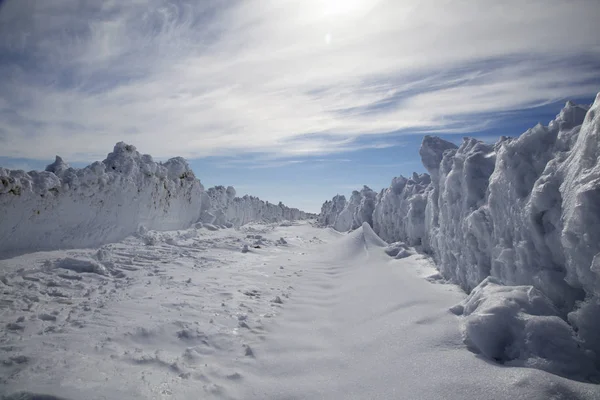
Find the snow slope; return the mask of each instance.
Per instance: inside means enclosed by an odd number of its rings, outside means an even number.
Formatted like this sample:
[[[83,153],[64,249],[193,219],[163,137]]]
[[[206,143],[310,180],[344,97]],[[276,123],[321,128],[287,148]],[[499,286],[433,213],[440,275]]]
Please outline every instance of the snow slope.
[[[442,275],[468,292],[476,288],[490,275],[503,285],[531,285],[549,298],[563,319],[568,321],[576,331],[584,347],[595,352],[596,362],[600,367],[600,324],[595,316],[600,312],[600,205],[600,168],[598,164],[600,143],[600,94],[591,108],[568,102],[558,116],[546,126],[539,124],[516,138],[502,138],[494,146],[472,139],[465,139],[459,147],[442,139],[428,136],[424,138],[420,153],[430,177],[395,178],[390,187],[378,195],[373,216],[373,229],[388,242],[401,241],[416,245],[432,255]],[[333,210],[323,210],[330,214],[320,216],[319,221],[336,221],[351,207],[349,203],[335,216]],[[333,222],[335,229],[348,227]],[[361,214],[354,205],[352,214]]]
[[[3,313],[0,334],[0,393],[7,399],[104,399],[108,398],[237,399],[518,399],[597,399],[600,392],[597,385],[560,377],[566,374],[586,375],[586,357],[578,352],[568,329],[553,341],[534,335],[526,343],[516,340],[509,368],[473,355],[463,344],[464,328],[471,334],[472,351],[502,356],[493,351],[503,339],[483,334],[484,327],[505,325],[519,332],[534,332],[557,323],[553,306],[539,294],[521,288],[504,295],[504,304],[492,304],[489,292],[498,290],[492,282],[468,297],[456,286],[442,284],[428,258],[416,254],[400,260],[389,256],[387,246],[366,223],[347,236],[328,229],[318,229],[305,222],[282,226],[249,224],[237,229],[210,230],[202,228],[165,232],[150,231],[97,249],[40,252],[0,261]],[[545,361],[548,372],[530,367]],[[490,317],[496,325],[477,323]],[[452,307],[454,312],[465,316],[458,318],[447,310]]]
[[[255,221],[277,221],[302,219],[314,216],[286,206],[270,204],[254,197],[235,198],[234,188],[217,187],[205,190],[184,159],[177,157],[162,163],[153,161],[151,155],[141,155],[134,146],[119,142],[104,161],[94,163],[82,169],[71,168],[59,157],[42,172],[33,171],[29,172],[0,168],[0,258],[32,251],[73,248],[92,247],[120,240],[134,233],[149,230],[169,230],[186,228],[198,221],[225,226],[240,225]]]

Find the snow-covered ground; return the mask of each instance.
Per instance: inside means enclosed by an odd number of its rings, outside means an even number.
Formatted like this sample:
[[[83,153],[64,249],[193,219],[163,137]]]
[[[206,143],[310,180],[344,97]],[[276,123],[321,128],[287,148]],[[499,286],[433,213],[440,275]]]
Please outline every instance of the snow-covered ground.
[[[275,399],[599,399],[599,386],[585,382],[586,356],[564,343],[545,340],[538,332],[548,324],[561,325],[552,316],[553,306],[532,289],[523,288],[498,296],[498,289],[492,280],[468,297],[457,286],[445,284],[427,257],[402,244],[387,246],[366,224],[347,235],[301,222],[264,225],[250,224],[237,229],[191,229],[166,232],[147,231],[101,248],[33,253],[0,261],[2,321],[0,340],[0,391],[9,398],[80,399],[134,398]],[[524,342],[516,335],[511,345],[517,357],[509,360],[496,352],[507,339],[498,334],[500,327],[533,332]],[[526,366],[546,361],[551,373]],[[501,359],[495,363],[473,352]],[[578,376],[582,379],[572,381],[560,375]],[[22,392],[43,394],[47,397],[33,397]]]

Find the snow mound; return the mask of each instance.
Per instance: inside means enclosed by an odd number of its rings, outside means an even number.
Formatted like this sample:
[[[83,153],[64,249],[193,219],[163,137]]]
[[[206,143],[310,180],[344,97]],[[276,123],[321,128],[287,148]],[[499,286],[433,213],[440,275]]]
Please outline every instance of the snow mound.
[[[366,257],[370,251],[380,252],[385,255],[384,251],[387,247],[387,243],[377,236],[368,223],[364,222],[361,227],[352,231],[344,238],[333,245],[331,249],[332,252],[340,254],[341,257],[359,258]]]
[[[588,381],[598,378],[594,365],[595,353],[582,349],[580,341],[570,326],[558,316],[559,312],[548,298],[533,286],[503,286],[497,279],[488,277],[475,288],[464,302],[452,309],[455,313],[463,316],[464,339],[466,344],[474,351],[496,361],[507,365],[538,368],[556,374]]]
[[[386,254],[396,259],[403,259],[415,254],[414,250],[413,250],[403,242],[396,242],[386,246],[385,251]]]
[[[386,246],[385,251],[385,253],[392,257],[396,257],[400,252],[404,250],[408,250],[408,246],[403,242],[396,242],[390,244]]]
[[[376,234],[371,227],[367,222],[363,222],[362,226],[358,229],[362,230],[362,234],[367,247],[379,247],[383,248],[387,247],[387,243]]]
[[[203,187],[183,158],[174,158],[164,163],[154,162],[151,156],[140,154],[134,146],[119,142],[104,161],[94,163],[82,169],[71,168],[59,157],[42,172],[0,169],[0,257],[35,251],[65,248],[92,247],[120,240],[136,232],[140,226],[156,230],[170,230],[188,227],[199,219]]]

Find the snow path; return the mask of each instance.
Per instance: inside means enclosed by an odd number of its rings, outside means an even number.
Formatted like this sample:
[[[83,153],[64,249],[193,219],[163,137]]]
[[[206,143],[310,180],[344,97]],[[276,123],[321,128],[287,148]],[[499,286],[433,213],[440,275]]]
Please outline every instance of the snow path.
[[[534,369],[505,367],[479,358],[464,348],[456,317],[447,311],[450,306],[461,301],[465,296],[455,285],[435,284],[435,279],[425,280],[425,275],[436,276],[437,271],[421,255],[399,260],[390,259],[380,248],[372,231],[363,233],[361,228],[342,240],[316,251],[308,262],[310,266],[305,276],[296,286],[294,301],[278,319],[269,340],[256,349],[258,363],[252,385],[252,399],[400,399],[555,399],[600,398],[600,390],[597,386],[572,381]]]
[[[49,395],[48,399],[109,399],[113,398],[204,399],[555,399],[599,398],[598,386],[572,381],[534,369],[504,367],[487,361],[468,351],[462,342],[459,319],[447,310],[466,296],[454,286],[429,282],[423,277],[435,273],[427,259],[417,255],[398,261],[384,254],[381,241],[366,228],[346,235],[300,223],[289,226],[248,225],[240,229],[151,232],[97,249],[35,253],[1,261],[0,394],[14,394],[22,391]],[[240,251],[246,243],[249,253]]]

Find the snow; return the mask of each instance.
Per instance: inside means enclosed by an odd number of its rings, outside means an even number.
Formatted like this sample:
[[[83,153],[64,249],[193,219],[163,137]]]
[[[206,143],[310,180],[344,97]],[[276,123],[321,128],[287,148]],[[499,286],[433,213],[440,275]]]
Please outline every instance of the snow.
[[[232,187],[217,186],[206,190],[209,205],[202,215],[202,221],[213,224],[219,225],[240,226],[252,222],[259,221],[266,222],[291,221],[312,218],[317,216],[294,208],[290,208],[281,203],[276,205],[268,202],[263,201],[258,198],[246,195],[242,197],[236,197],[236,190]]]
[[[342,211],[346,206],[347,202],[345,196],[341,195],[335,195],[331,201],[326,201],[322,207],[321,212],[317,218],[319,224],[323,226],[333,226],[337,217]]]
[[[504,286],[496,278],[488,277],[474,289],[463,303],[454,307],[453,311],[464,316],[464,330],[465,342],[474,350],[489,358],[507,365],[539,368],[556,374],[587,381],[600,379],[597,371],[594,366],[594,352],[582,350],[580,341],[571,327],[560,316],[559,312],[548,298],[533,286]]]
[[[389,243],[400,241],[417,247],[432,256],[443,278],[459,285],[470,293],[490,276],[505,286],[531,286],[548,298],[556,309],[555,316],[569,323],[582,347],[595,353],[596,368],[600,367],[600,324],[594,316],[600,311],[600,201],[600,134],[600,94],[591,108],[568,102],[556,118],[546,126],[539,124],[516,138],[502,137],[494,146],[468,137],[459,147],[440,138],[425,136],[419,155],[429,175],[394,178],[391,185],[377,196],[372,217],[373,230]],[[361,210],[358,201],[346,202],[345,208],[324,206],[318,222],[341,231],[355,229],[357,224],[347,224],[348,214],[363,216],[365,222],[373,205]],[[567,329],[556,325],[557,331]]]
[[[237,226],[256,221],[280,221],[310,218],[314,216],[280,204],[274,205],[251,196],[236,198],[234,188],[215,187],[206,191],[183,158],[177,157],[162,163],[153,161],[152,156],[140,154],[134,146],[119,142],[105,160],[81,169],[71,168],[59,157],[42,172],[0,169],[0,258],[32,251],[92,247],[121,240],[134,233],[149,230],[170,230],[187,228],[199,220],[206,222],[206,227],[216,229]]]
[[[168,230],[188,227],[200,217],[202,186],[182,158],[174,158],[163,164],[154,162],[151,156],[139,154],[135,147],[121,142],[117,144],[105,160],[81,169],[69,168],[60,157],[43,172],[32,171],[28,173],[0,168],[0,256],[23,253],[28,251],[95,246],[124,239],[142,227],[149,229]]]
[[[377,194],[365,185],[359,192],[354,190],[348,202],[344,196],[337,196],[333,198],[331,202],[326,202],[322,208],[320,223],[326,226],[329,224],[339,231],[345,231],[355,229],[361,226],[365,222],[372,224],[372,216],[374,209]]]
[[[390,188],[384,190],[378,195],[373,215],[373,227],[383,239],[388,241],[403,240],[412,245],[421,245],[425,237],[425,219],[424,215],[428,197],[423,193],[431,181],[430,176],[426,174],[414,174],[411,178],[399,177],[393,179]]]
[[[400,260],[389,255],[389,246],[365,223],[348,235],[302,222],[286,224],[249,224],[236,229],[207,230],[203,226],[164,232],[149,230],[143,234],[157,240],[149,246],[139,234],[99,248],[31,253],[0,262],[3,314],[0,360],[1,391],[8,399],[35,398],[61,399],[146,398],[263,399],[267,398],[428,399],[596,399],[599,393],[597,385],[561,376],[577,373],[585,374],[585,364],[575,365],[572,356],[586,361],[586,354],[577,349],[569,326],[555,316],[557,310],[542,294],[531,289],[502,290],[491,281],[468,297],[456,286],[441,284],[429,259],[404,243],[395,246],[413,254]],[[518,357],[499,365],[476,356],[464,344],[463,327],[493,312],[507,316],[490,327],[506,323],[527,338]],[[482,333],[474,328],[468,338],[487,351]],[[459,318],[448,310],[458,304],[464,315]],[[555,336],[538,335],[550,326]],[[99,273],[95,265],[102,265],[107,273]],[[254,248],[254,242],[261,240],[261,248]]]
[[[377,193],[367,187],[325,203],[314,227],[311,214],[250,196],[236,197],[235,188],[220,186],[205,190],[181,157],[158,163],[126,143],[118,143],[105,160],[81,169],[70,168],[59,156],[44,172],[0,170],[0,394],[7,399],[203,398],[228,399],[391,399],[596,399],[600,398],[600,222],[600,94],[591,108],[569,102],[548,127],[540,124],[516,138],[503,137],[494,145],[468,138],[458,147],[437,137],[425,136],[420,153],[428,174],[394,178],[389,188]]]

